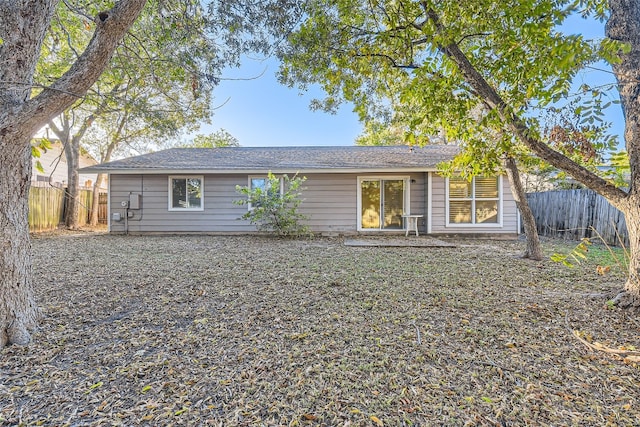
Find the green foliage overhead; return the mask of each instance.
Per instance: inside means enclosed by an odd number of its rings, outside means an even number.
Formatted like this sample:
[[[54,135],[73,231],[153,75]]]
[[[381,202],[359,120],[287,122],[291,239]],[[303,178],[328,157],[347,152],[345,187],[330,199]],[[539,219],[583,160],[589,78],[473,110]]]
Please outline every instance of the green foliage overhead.
[[[291,178],[285,175],[280,178],[269,172],[264,188],[251,188],[247,186],[237,186],[236,191],[244,197],[234,201],[234,204],[251,207],[240,219],[249,220],[251,224],[255,224],[258,230],[284,237],[291,237],[309,235],[311,230],[304,223],[309,217],[299,213],[298,209],[302,201],[301,197],[303,189],[302,185],[307,178],[295,176]]]
[[[365,123],[364,133],[357,137],[355,143],[357,145],[380,146],[397,145],[401,145],[405,144],[405,130],[402,128],[374,121],[369,121]]]
[[[240,145],[237,139],[227,131],[224,129],[220,129],[206,136],[201,134],[196,135],[190,143],[179,145],[182,147],[205,148],[234,147],[239,147]]]
[[[195,0],[151,0],[114,54],[109,66],[87,94],[74,105],[72,131],[75,135],[82,134],[82,144],[95,157],[104,161],[110,157],[137,154],[169,145],[185,133],[197,130],[201,124],[209,122],[212,114],[211,91],[219,81],[224,68],[236,65],[242,53],[253,48],[246,40],[224,43],[213,29],[213,22],[206,4]],[[41,86],[45,86],[64,73],[80,54],[96,29],[92,18],[108,6],[107,2],[98,1],[93,3],[59,3],[50,29],[44,42],[42,59],[39,64],[36,79]]]
[[[364,122],[403,124],[409,142],[425,143],[434,135],[461,144],[463,151],[452,167],[464,167],[471,174],[499,170],[502,153],[519,156],[527,154],[497,112],[490,108],[447,52],[447,46],[456,45],[483,78],[495,89],[514,114],[526,123],[533,137],[544,140],[544,122],[538,119],[541,110],[560,104],[570,94],[574,77],[580,69],[603,58],[613,61],[625,46],[610,39],[602,42],[587,40],[580,35],[563,33],[560,27],[570,15],[578,13],[600,17],[604,7],[598,2],[578,2],[566,0],[521,0],[513,2],[498,2],[487,0],[459,1],[361,0],[316,0],[306,4],[306,18],[290,36],[280,52],[283,62],[280,77],[285,84],[305,88],[317,83],[325,90],[326,98],[314,102],[313,107],[331,111],[344,101],[352,102]],[[606,106],[598,93],[570,107],[585,112],[590,107],[593,121]]]
[[[31,145],[31,153],[32,157],[36,159],[35,166],[36,170],[41,173],[46,173],[43,166],[39,159],[41,159],[42,153],[52,148],[52,144],[50,140],[46,138],[40,138],[36,140],[32,140]]]
[[[431,105],[468,117],[479,102],[470,88],[466,87],[459,72],[438,47],[454,42],[460,45],[476,67],[499,88],[506,100],[516,109],[524,109],[532,98],[547,103],[566,94],[577,65],[586,64],[594,59],[598,48],[578,35],[565,36],[556,29],[575,8],[573,2],[541,1],[496,2],[487,0],[422,2],[404,0],[365,2],[354,0],[323,0],[310,2],[306,11],[310,17],[290,37],[288,47],[281,53],[285,63],[282,75],[284,82],[301,84],[320,83],[334,101],[344,98],[355,103],[363,114],[368,113],[367,101],[380,95],[386,95],[388,81],[402,82],[404,98]],[[434,10],[446,31],[438,31],[428,12]],[[434,111],[426,109],[425,114],[434,115]],[[401,85],[396,83],[390,88],[394,90]]]

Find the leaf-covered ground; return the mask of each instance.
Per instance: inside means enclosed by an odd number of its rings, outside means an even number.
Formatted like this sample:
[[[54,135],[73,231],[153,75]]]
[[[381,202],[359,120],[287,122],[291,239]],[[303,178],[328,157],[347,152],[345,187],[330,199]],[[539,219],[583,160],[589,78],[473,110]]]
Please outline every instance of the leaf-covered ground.
[[[34,237],[33,244],[37,296],[44,315],[30,347],[9,347],[0,353],[0,425],[75,425],[354,426],[592,426],[640,426],[640,366],[630,358],[588,349],[574,334],[590,343],[614,349],[640,347],[640,321],[637,316],[607,307],[601,294],[616,291],[624,280],[621,274],[598,275],[592,261],[571,270],[552,261],[534,262],[520,259],[523,241],[458,240],[455,248],[346,247],[341,239],[285,240],[255,237],[176,236],[114,236],[85,233]],[[545,241],[546,252],[569,251],[574,244]]]

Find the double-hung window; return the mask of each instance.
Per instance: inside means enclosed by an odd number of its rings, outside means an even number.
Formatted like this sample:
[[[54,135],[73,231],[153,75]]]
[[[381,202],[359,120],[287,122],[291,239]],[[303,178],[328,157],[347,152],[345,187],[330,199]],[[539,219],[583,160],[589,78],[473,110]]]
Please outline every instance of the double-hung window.
[[[204,210],[204,180],[203,176],[169,176],[169,211],[200,210]]]
[[[495,225],[501,223],[500,183],[501,177],[475,177],[470,181],[465,178],[455,176],[447,179],[447,198],[448,202],[447,207],[447,225]]]

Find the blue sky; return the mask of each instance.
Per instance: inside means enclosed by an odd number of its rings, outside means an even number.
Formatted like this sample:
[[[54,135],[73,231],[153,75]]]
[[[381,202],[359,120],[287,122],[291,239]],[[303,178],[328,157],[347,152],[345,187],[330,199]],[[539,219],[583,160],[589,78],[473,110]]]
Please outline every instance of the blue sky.
[[[361,126],[351,106],[345,105],[336,115],[309,109],[311,99],[322,97],[322,91],[318,89],[301,95],[298,89],[291,89],[278,83],[275,74],[278,68],[278,62],[274,59],[262,60],[245,60],[242,68],[227,71],[225,75],[229,80],[223,80],[218,87],[214,89],[214,107],[220,107],[215,110],[211,125],[202,130],[207,133],[223,128],[237,138],[242,146],[308,146],[331,145],[352,145],[355,139],[361,132]]]
[[[352,106],[345,104],[336,115],[308,109],[312,98],[322,97],[322,91],[317,88],[301,95],[297,89],[291,89],[279,84],[274,76],[279,66],[275,59],[263,60],[247,59],[241,68],[227,71],[222,82],[214,91],[214,106],[218,107],[212,119],[212,124],[202,128],[200,133],[210,133],[222,127],[237,138],[242,146],[294,146],[351,145],[363,129],[356,115],[352,110]],[[587,38],[603,38],[605,24],[576,17],[569,20],[565,27],[569,33],[581,33]],[[618,105],[614,105],[607,112],[607,119],[615,124],[612,133],[617,134],[622,142],[623,122],[622,113]],[[613,80],[613,76],[609,73],[587,69],[578,79],[594,84]]]

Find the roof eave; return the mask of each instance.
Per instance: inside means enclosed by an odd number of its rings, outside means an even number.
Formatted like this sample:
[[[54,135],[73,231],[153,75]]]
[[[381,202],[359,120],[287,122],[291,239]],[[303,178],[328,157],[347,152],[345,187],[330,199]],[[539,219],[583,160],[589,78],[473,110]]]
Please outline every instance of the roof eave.
[[[410,173],[433,172],[438,171],[437,167],[429,166],[419,166],[421,167],[390,168],[332,168],[328,169],[316,168],[303,168],[299,169],[291,168],[231,169],[148,169],[141,168],[123,169],[107,169],[88,167],[81,170],[84,173],[106,173],[112,175],[137,175],[141,174],[150,175],[185,175],[189,174],[200,175],[222,174],[226,175],[233,174],[263,174],[270,172],[277,174],[293,174],[297,173],[306,174],[326,174],[349,173]]]

